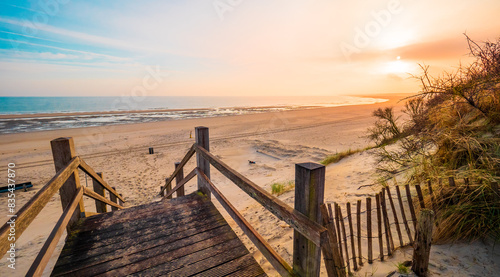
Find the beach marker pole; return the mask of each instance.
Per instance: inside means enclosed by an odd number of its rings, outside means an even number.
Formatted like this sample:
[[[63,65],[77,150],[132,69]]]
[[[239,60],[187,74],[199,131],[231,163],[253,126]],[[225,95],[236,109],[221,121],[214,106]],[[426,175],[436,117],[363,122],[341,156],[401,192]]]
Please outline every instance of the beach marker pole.
[[[295,165],[295,209],[305,215],[310,219],[321,224],[321,218],[320,207],[324,202],[325,166],[314,163],[301,163]],[[312,242],[306,239],[303,235],[294,230],[293,261],[293,269],[297,272],[299,276],[310,276],[314,277],[319,276],[321,260],[321,248],[317,246]]]

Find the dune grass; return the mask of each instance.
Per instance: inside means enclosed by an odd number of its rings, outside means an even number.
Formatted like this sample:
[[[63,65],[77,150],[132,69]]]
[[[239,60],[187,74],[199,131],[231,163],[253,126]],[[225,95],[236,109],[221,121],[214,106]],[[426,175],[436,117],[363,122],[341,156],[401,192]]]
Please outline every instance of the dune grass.
[[[295,184],[294,181],[290,181],[286,182],[276,182],[271,185],[271,193],[278,196],[284,193],[292,190],[295,188]]]
[[[348,150],[336,153],[337,154],[330,155],[323,159],[320,163],[326,166],[327,165],[338,162],[343,159],[350,156],[355,154],[361,152],[375,148],[371,146],[363,148],[360,148],[353,150],[350,147]]]

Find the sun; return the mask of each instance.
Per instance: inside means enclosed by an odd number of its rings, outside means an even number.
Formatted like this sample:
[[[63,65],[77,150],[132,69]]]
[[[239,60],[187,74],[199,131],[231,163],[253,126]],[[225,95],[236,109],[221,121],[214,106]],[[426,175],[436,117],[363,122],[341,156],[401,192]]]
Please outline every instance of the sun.
[[[389,61],[384,63],[383,68],[383,72],[387,74],[403,74],[410,73],[412,70],[412,64],[403,60],[402,60],[401,56],[396,56],[395,60]]]

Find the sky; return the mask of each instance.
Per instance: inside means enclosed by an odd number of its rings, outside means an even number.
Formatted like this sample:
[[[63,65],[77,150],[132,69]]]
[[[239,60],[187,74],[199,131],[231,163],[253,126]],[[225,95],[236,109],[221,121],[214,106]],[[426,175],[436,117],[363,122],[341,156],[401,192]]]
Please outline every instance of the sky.
[[[166,0],[136,1],[126,0],[88,1],[66,0],[0,0],[0,96],[119,96],[130,95],[153,96],[274,96],[335,95],[364,95],[394,93],[417,93],[419,89],[418,81],[410,76],[421,74],[420,65],[428,65],[436,77],[444,70],[453,71],[460,63],[470,62],[464,32],[476,41],[496,41],[500,36],[500,0],[441,0],[427,1],[405,0],[355,0],[351,1],[329,0]]]

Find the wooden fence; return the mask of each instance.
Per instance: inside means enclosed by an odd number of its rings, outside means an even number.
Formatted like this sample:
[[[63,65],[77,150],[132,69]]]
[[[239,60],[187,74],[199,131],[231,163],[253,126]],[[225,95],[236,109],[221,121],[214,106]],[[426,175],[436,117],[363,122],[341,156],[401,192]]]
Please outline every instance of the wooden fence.
[[[436,192],[429,180],[424,191],[420,185],[411,186],[407,185],[403,186],[385,187],[373,197],[368,197],[363,200],[357,200],[355,204],[346,203],[344,210],[338,203],[332,202],[324,206],[325,215],[323,220],[324,224],[335,238],[336,248],[341,258],[341,266],[348,272],[357,271],[366,263],[372,264],[375,260],[383,261],[387,257],[392,255],[396,249],[407,246],[413,246],[417,224],[417,214],[422,210],[427,208],[437,212],[438,206],[436,199]],[[454,189],[457,185],[454,178],[449,177],[447,189]],[[439,197],[443,199],[443,187],[440,183]],[[449,200],[458,203],[457,196],[452,195]],[[469,189],[469,181],[464,179],[464,187]],[[437,220],[435,224],[439,228]]]
[[[79,218],[88,216],[93,214],[85,211],[83,201],[83,195],[87,196],[95,200],[97,213],[102,209],[106,210],[106,205],[110,205],[114,209],[123,209],[124,198],[119,194],[103,180],[102,175],[95,172],[85,161],[75,154],[74,145],[72,138],[60,138],[51,141],[52,151],[57,174],[31,198],[13,217],[15,220],[15,241],[19,238],[55,194],[59,191],[63,212],[49,236],[31,266],[26,276],[41,276],[55,248],[63,233],[65,228],[70,231],[71,225],[75,223]],[[11,232],[11,226],[6,222],[0,229],[0,256],[3,256],[9,248],[11,241],[7,239]],[[94,188],[98,187],[98,191],[93,191],[80,185],[80,181],[78,169],[80,169],[91,177],[94,182]],[[108,191],[110,196],[109,200],[104,197],[104,190]]]
[[[339,266],[335,266],[335,261],[340,262],[339,257],[335,257],[328,231],[321,223],[321,216],[320,207],[323,202],[325,166],[313,163],[296,164],[296,186],[295,207],[292,208],[233,169],[209,152],[209,146],[208,127],[197,127],[195,133],[196,142],[188,151],[181,161],[175,164],[175,169],[160,190],[160,195],[169,198],[177,191],[177,196],[184,195],[184,185],[197,175],[198,183],[198,189],[210,198],[212,194],[279,274],[283,276],[319,276],[322,252],[328,276],[346,276],[344,269]],[[216,169],[278,218],[284,221],[294,228],[293,264],[289,265],[236,209],[213,183],[210,179],[210,165]],[[196,154],[196,166],[187,176],[183,178],[183,168],[194,154]],[[172,189],[172,183],[175,178],[177,184]]]

